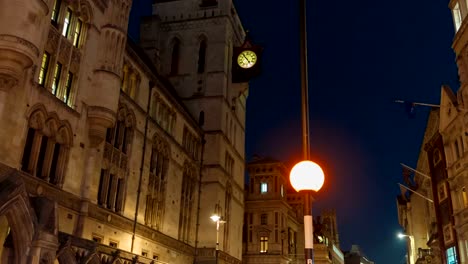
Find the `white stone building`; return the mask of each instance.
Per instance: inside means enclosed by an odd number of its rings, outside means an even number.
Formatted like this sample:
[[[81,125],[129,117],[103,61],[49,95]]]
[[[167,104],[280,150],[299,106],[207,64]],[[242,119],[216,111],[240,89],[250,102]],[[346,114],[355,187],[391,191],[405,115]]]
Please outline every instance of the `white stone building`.
[[[242,253],[245,117],[248,83],[236,84],[231,83],[232,48],[242,44],[245,34],[231,0],[154,1],[153,16],[143,20],[141,46],[127,40],[128,15],[132,4],[131,0],[0,0],[0,178],[0,263],[171,263],[178,264],[211,262],[215,257],[216,228],[209,218],[216,205],[222,208],[226,224],[221,227],[219,263],[241,263]]]

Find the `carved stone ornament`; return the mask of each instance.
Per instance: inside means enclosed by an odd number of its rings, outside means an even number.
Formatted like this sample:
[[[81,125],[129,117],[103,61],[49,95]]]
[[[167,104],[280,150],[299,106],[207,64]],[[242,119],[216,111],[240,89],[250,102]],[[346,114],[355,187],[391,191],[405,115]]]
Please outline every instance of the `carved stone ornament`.
[[[90,106],[88,109],[89,134],[89,138],[91,147],[95,147],[99,145],[104,139],[106,135],[106,130],[114,125],[115,119],[115,113],[108,109],[103,107],[95,106]]]
[[[17,85],[18,84],[18,80],[12,76],[0,73],[0,90],[8,90]]]

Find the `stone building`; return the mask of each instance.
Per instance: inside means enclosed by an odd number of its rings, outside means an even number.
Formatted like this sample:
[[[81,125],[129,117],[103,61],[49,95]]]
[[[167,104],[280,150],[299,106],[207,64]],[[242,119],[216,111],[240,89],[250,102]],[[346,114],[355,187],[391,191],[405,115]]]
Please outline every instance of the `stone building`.
[[[418,193],[415,193],[401,187],[401,192],[397,197],[398,221],[403,230],[405,236],[400,238],[405,240],[407,245],[408,259],[408,263],[415,263],[419,264],[426,263],[443,263],[440,246],[439,247],[440,239],[437,224],[437,218],[433,200],[432,182],[426,146],[438,133],[439,121],[439,109],[433,109],[430,113],[427,124],[423,141],[419,155],[416,168],[416,173],[407,168],[403,167],[403,184]]]
[[[303,197],[291,188],[289,181],[289,170],[282,162],[269,158],[255,157],[247,166],[249,177],[249,182],[245,190],[246,196],[245,206],[243,248],[243,263],[249,264],[276,263],[292,264],[297,263],[304,263],[304,234],[303,211]],[[332,264],[344,263],[344,257],[339,247],[338,231],[336,220],[336,214],[334,210],[325,211],[314,219],[314,259],[316,264],[334,263]]]
[[[226,223],[222,228],[219,263],[240,263],[242,255],[242,232],[244,169],[245,107],[248,90],[248,83],[231,83],[232,48],[242,44],[245,34],[234,6],[230,0],[153,1],[153,15],[143,20],[140,45],[127,39],[128,18],[132,0],[20,0],[0,2],[0,125],[0,221],[0,263],[189,263],[214,261],[215,226],[209,218],[216,205],[222,207]]]
[[[373,261],[369,260],[358,245],[352,245],[350,250],[345,252],[345,264],[375,264]]]

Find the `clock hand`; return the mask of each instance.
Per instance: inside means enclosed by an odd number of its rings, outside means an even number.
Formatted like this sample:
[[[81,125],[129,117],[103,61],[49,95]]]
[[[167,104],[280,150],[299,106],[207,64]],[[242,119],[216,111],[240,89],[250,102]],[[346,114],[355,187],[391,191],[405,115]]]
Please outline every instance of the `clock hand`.
[[[246,54],[242,54],[245,59],[250,63],[250,60],[244,55]]]

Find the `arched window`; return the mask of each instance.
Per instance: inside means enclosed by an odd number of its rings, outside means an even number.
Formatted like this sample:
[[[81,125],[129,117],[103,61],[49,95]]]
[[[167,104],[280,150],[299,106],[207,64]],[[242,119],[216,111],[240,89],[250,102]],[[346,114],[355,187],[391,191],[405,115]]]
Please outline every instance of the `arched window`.
[[[433,161],[434,165],[437,165],[441,160],[441,154],[439,150],[440,149],[435,149],[433,153]]]
[[[22,170],[29,173],[33,176],[40,178],[55,185],[62,186],[72,138],[72,133],[70,125],[67,122],[59,120],[58,116],[54,114],[48,114],[43,105],[34,107],[29,119],[21,166]]]
[[[170,153],[168,143],[159,137],[156,134],[153,138],[153,144],[150,163],[150,168],[145,215],[145,224],[148,225],[157,230],[161,230],[165,206],[165,200],[167,177]]]
[[[171,63],[171,68],[170,75],[177,75],[179,72],[180,51],[180,43],[179,39],[175,38],[173,42],[172,50]]]
[[[224,227],[224,241],[223,245],[224,247],[224,251],[227,252],[229,251],[229,235],[230,227],[229,229],[230,223],[231,208],[232,194],[232,187],[230,183],[228,183],[226,187],[225,194],[225,207],[224,205],[225,212],[224,212],[226,224],[225,222]]]
[[[128,154],[130,149],[133,136],[133,129],[135,126],[135,115],[124,105],[120,105],[118,112],[115,127],[107,129],[105,147],[98,190],[98,204],[106,208],[120,213],[123,209],[123,205],[126,179],[128,168],[128,163],[129,159]]]
[[[141,82],[141,78],[139,72],[133,67],[126,62],[124,62],[124,65],[122,69],[122,78],[121,91],[127,94],[130,98],[135,99],[138,93],[139,87]]]
[[[463,208],[468,208],[468,196],[466,190],[466,189],[464,186],[462,189],[462,194]]]
[[[179,221],[179,240],[187,243],[189,242],[192,218],[192,211],[194,199],[194,193],[197,180],[196,179],[196,169],[193,165],[192,167],[187,161],[184,166],[182,186],[181,195],[180,212]]]
[[[202,40],[200,43],[198,61],[198,67],[197,72],[200,73],[204,73],[205,71],[206,53],[206,40]]]

